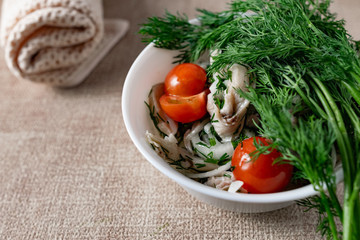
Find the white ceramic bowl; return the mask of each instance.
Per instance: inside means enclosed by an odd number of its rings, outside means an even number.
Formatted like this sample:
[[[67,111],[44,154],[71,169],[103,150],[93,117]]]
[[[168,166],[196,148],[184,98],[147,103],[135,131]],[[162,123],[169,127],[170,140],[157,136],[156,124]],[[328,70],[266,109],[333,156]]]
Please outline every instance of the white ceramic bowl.
[[[165,162],[162,158],[158,156],[145,139],[145,131],[151,129],[151,121],[144,101],[147,101],[147,97],[150,90],[153,85],[164,81],[165,77],[174,65],[172,63],[178,52],[156,48],[150,43],[141,53],[137,58],[130,69],[125,81],[122,98],[122,109],[124,121],[128,132],[132,140],[138,149],[149,162],[162,173],[182,186],[188,193],[205,202],[221,208],[233,211],[250,213],[271,211],[285,207],[291,204],[296,200],[302,199],[317,194],[311,185],[304,186],[296,189],[277,193],[265,194],[253,194],[231,193],[206,186],[187,177],[178,172]],[[337,173],[337,180],[342,180],[340,169]]]

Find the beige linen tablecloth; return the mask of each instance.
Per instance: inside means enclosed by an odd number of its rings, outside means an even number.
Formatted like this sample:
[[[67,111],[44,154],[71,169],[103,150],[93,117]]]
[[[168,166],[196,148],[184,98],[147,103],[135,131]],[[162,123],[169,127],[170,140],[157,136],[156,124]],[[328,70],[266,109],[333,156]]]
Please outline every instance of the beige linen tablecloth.
[[[160,173],[143,158],[132,143],[127,133],[122,119],[121,106],[121,91],[127,72],[135,58],[144,47],[137,34],[138,24],[144,22],[146,17],[154,15],[162,15],[165,8],[172,12],[185,12],[190,17],[194,17],[196,7],[220,11],[226,7],[226,1],[212,0],[104,0],[105,16],[123,18],[131,21],[131,28],[128,34],[111,52],[92,73],[85,83],[74,89],[61,90],[16,79],[6,67],[2,51],[0,58],[0,239],[180,239],[275,239],[320,239],[319,235],[315,232],[317,217],[315,212],[303,213],[303,209],[295,205],[274,212],[258,214],[241,214],[218,209],[198,201],[188,194],[179,186]],[[356,39],[360,39],[360,2],[356,0],[336,0],[333,9],[348,20],[347,26]]]

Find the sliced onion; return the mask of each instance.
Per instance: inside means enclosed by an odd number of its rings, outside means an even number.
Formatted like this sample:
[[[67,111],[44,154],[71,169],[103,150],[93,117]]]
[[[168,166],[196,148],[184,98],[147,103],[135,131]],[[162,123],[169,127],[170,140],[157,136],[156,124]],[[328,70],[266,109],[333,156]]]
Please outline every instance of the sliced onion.
[[[185,175],[191,178],[206,178],[210,177],[215,176],[222,172],[230,169],[231,167],[231,161],[226,164],[218,168],[211,171],[206,172],[202,173],[185,173]]]
[[[155,149],[155,150],[161,157],[165,159],[167,157],[166,156],[171,159],[178,159],[179,157],[179,147],[178,147],[176,138],[172,135],[168,136],[170,137],[163,138],[159,136],[153,134],[148,131],[146,131],[145,135],[146,139]],[[169,151],[165,152],[162,147],[164,147]]]
[[[168,117],[161,108],[159,102],[160,97],[163,95],[164,91],[164,85],[165,84],[161,83],[153,86],[148,99],[150,108],[153,109],[158,116],[160,116],[157,126],[162,132],[169,136],[170,135],[175,135],[178,129],[178,125],[177,122]]]
[[[193,153],[193,147],[192,139],[197,135],[203,130],[205,125],[209,122],[209,120],[205,120],[201,122],[195,122],[191,129],[187,131],[184,135],[184,145],[187,150],[192,153]]]
[[[243,186],[244,182],[240,181],[233,181],[230,185],[228,189],[228,192],[230,192],[234,193],[238,191]]]

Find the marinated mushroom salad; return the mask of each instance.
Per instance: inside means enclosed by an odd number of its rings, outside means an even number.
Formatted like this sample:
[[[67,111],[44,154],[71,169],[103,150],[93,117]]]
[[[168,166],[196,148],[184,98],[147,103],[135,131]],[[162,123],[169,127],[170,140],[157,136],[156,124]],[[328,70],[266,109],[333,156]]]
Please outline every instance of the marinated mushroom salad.
[[[263,193],[281,191],[290,179],[304,179],[312,184],[318,195],[297,202],[308,209],[316,209],[319,214],[319,231],[330,239],[360,240],[360,129],[360,41],[355,41],[346,30],[344,20],[338,19],[330,10],[331,0],[232,0],[227,10],[216,12],[199,9],[197,18],[200,24],[191,24],[185,15],[165,13],[164,17],[151,17],[140,29],[144,42],[153,43],[156,47],[180,51],[173,61],[181,64],[173,69],[163,83],[153,87],[148,102],[151,117],[157,130],[145,133],[149,142],[159,154],[186,175],[211,186],[233,192]],[[206,73],[198,67],[189,69],[189,63],[198,63],[202,57],[211,58],[205,67]],[[342,194],[337,194],[338,179],[335,173],[343,173],[344,188]],[[193,80],[206,75],[208,79]]]
[[[234,64],[226,70],[214,74],[208,79],[205,71],[201,66],[207,67],[212,62],[212,58],[217,55],[220,51],[213,51],[208,62],[203,62],[199,65],[191,63],[185,63],[177,65],[168,73],[163,83],[156,84],[151,89],[146,103],[155,130],[146,132],[146,138],[156,152],[171,165],[190,178],[200,181],[206,185],[231,192],[254,193],[269,193],[283,190],[288,184],[292,176],[293,166],[289,164],[280,164],[273,162],[277,159],[281,158],[281,154],[274,149],[269,148],[267,153],[260,153],[255,162],[250,155],[256,152],[256,144],[268,146],[268,140],[257,135],[258,114],[247,99],[240,96],[239,91],[248,92],[248,85],[254,85],[254,79],[251,78],[248,70],[245,66]]]

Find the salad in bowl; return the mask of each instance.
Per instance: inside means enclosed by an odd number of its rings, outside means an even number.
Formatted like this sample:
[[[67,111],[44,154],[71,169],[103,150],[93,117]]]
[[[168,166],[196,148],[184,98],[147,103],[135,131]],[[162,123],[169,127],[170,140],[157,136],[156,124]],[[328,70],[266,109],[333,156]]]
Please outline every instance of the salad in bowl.
[[[250,78],[247,68],[238,64],[232,65],[225,73],[215,73],[209,81],[206,72],[200,65],[206,66],[212,62],[212,56],[209,61],[203,61],[199,65],[191,63],[183,63],[175,66],[167,75],[163,83],[158,83],[151,88],[146,105],[153,124],[153,129],[146,132],[147,141],[160,156],[176,169],[191,178],[210,186],[231,192],[254,193],[266,193],[279,192],[287,187],[292,176],[293,166],[287,163],[274,162],[283,156],[275,149],[268,148],[266,153],[258,153],[258,156],[250,156],[256,154],[256,145],[268,146],[270,142],[268,139],[258,136],[257,127],[259,115],[251,105],[250,101],[240,96],[237,91],[248,91],[247,87],[256,84]]]
[[[140,29],[144,42],[150,43],[135,61],[128,74],[123,91],[123,116],[130,136],[142,154],[158,169],[199,199],[217,206],[236,211],[253,212],[271,211],[288,205],[294,201],[308,209],[316,208],[320,215],[321,232],[335,239],[359,239],[360,220],[360,152],[358,148],[360,141],[360,76],[359,43],[353,40],[344,27],[344,21],[338,19],[329,11],[330,1],[280,0],[269,1],[247,0],[234,0],[229,5],[229,10],[217,13],[199,9],[198,24],[192,24],[185,15],[167,13],[162,17],[151,17]],[[336,195],[337,183],[344,180],[344,195]]]

